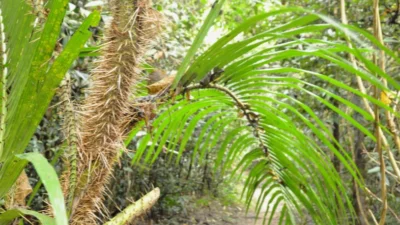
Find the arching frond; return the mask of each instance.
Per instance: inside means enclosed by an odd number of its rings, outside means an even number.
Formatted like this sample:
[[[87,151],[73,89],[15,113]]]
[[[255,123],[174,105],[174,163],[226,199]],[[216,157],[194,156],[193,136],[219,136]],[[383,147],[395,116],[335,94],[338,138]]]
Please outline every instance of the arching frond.
[[[311,71],[300,68],[286,67],[283,61],[301,58],[318,58],[338,70],[361,78],[382,90],[387,90],[379,78],[385,78],[394,89],[399,90],[400,85],[371,61],[369,56],[376,50],[364,47],[374,45],[384,50],[386,54],[399,62],[399,58],[392,52],[377,42],[371,35],[354,27],[340,24],[322,15],[295,8],[287,8],[261,14],[249,19],[220,39],[206,51],[194,60],[179,81],[178,87],[185,92],[190,91],[191,99],[182,98],[169,107],[169,102],[160,109],[161,113],[153,122],[151,130],[141,139],[132,162],[137,163],[141,159],[152,164],[162,151],[176,156],[176,160],[180,159],[188,143],[194,142],[193,157],[198,157],[200,162],[205,156],[207,151],[216,151],[216,169],[222,167],[223,172],[234,165],[234,174],[241,174],[249,170],[243,194],[249,207],[256,190],[261,189],[261,198],[254,204],[259,214],[264,201],[268,203],[265,222],[271,223],[272,217],[280,208],[280,224],[296,224],[300,218],[311,217],[316,224],[354,224],[354,212],[351,199],[346,193],[346,184],[342,180],[330,161],[329,154],[334,154],[341,162],[348,173],[363,187],[363,180],[347,151],[333,136],[326,123],[308,106],[310,102],[316,102],[336,114],[366,135],[370,140],[375,141],[375,136],[358,121],[325,98],[326,95],[363,116],[365,120],[372,121],[373,117],[366,111],[352,102],[347,96],[340,95],[315,84],[307,82],[305,78],[312,76],[338,89],[365,99],[385,110],[398,114],[386,104],[316,69]],[[304,15],[280,26],[268,27],[266,31],[247,38],[237,38],[243,33],[272,16],[286,15],[290,13],[300,13]],[[335,42],[318,39],[318,33],[327,29],[335,30],[338,35],[344,38],[351,37],[352,48],[341,42]],[[303,102],[289,94],[289,91],[298,91],[308,96],[307,102]],[[353,54],[361,66],[355,69],[343,54]],[[224,69],[217,77],[213,77],[215,70]],[[300,38],[305,33],[313,38]],[[240,162],[236,165],[232,163],[239,158]],[[192,137],[195,132],[197,138]]]

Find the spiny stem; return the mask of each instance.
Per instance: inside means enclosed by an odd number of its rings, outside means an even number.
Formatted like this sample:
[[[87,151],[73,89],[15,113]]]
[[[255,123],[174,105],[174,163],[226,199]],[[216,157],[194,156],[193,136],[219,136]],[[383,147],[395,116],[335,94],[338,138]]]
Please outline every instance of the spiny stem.
[[[109,181],[120,149],[123,145],[124,128],[129,119],[124,117],[129,109],[130,98],[138,82],[142,79],[140,65],[144,54],[152,39],[156,37],[159,32],[160,13],[152,9],[150,0],[111,0],[110,5],[113,18],[105,33],[105,43],[101,51],[101,58],[97,63],[97,67],[92,72],[93,83],[88,92],[88,96],[82,106],[83,113],[80,119],[82,126],[79,132],[81,139],[81,144],[78,149],[79,153],[78,164],[78,181],[73,205],[79,205],[79,209],[75,209],[71,217],[71,225],[86,224],[95,224],[99,213],[106,214],[102,202],[105,190],[105,186]]]
[[[63,102],[64,124],[63,123],[67,144],[65,154],[65,160],[68,165],[66,169],[65,174],[69,177],[65,177],[67,183],[68,189],[67,187],[68,192],[66,202],[68,215],[70,215],[72,211],[72,205],[75,193],[77,182],[77,150],[79,145],[79,141],[77,123],[74,107],[71,101],[71,80],[70,75],[68,72],[61,85],[62,92],[61,99],[62,104]]]

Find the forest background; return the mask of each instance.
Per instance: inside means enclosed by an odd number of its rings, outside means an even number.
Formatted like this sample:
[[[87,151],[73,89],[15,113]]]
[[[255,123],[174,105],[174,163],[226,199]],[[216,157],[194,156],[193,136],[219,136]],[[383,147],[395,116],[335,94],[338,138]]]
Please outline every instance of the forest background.
[[[264,184],[257,170],[263,171],[283,187],[286,185],[285,170],[295,169],[287,165],[268,170],[263,167],[257,168],[263,160],[253,160],[242,176],[237,176],[236,169],[240,167],[242,157],[246,156],[246,141],[227,143],[231,135],[238,134],[242,137],[255,136],[254,131],[236,130],[243,125],[249,127],[239,109],[232,106],[230,118],[219,117],[227,111],[223,109],[207,111],[198,116],[200,111],[178,112],[177,108],[167,104],[158,108],[153,105],[143,107],[140,112],[144,121],[130,134],[127,148],[116,165],[109,183],[105,205],[111,218],[155,187],[160,187],[161,194],[156,204],[147,215],[142,218],[145,222],[152,221],[159,224],[196,224],[207,223],[224,224],[235,223],[235,218],[228,214],[208,222],[206,218],[195,218],[194,213],[205,208],[210,215],[222,209],[245,211],[247,205],[254,214],[265,213],[262,201],[266,201],[270,206],[268,215],[275,214],[276,222],[287,222],[307,224],[319,223],[310,211],[289,216],[279,194],[267,186],[257,189]],[[315,55],[303,55],[292,57],[280,56],[257,69],[280,68],[298,68],[327,75],[326,79],[297,72],[292,76],[296,79],[274,77],[268,87],[274,97],[279,96],[284,104],[295,102],[305,103],[293,113],[287,108],[282,110],[299,131],[312,140],[326,155],[327,162],[331,162],[344,183],[341,195],[348,197],[355,210],[356,224],[396,224],[400,223],[400,176],[396,168],[400,163],[400,152],[398,138],[397,100],[399,93],[395,83],[399,81],[400,67],[398,60],[388,57],[381,70],[390,76],[389,88],[377,94],[374,87],[381,83],[375,80],[370,83],[364,82],[365,89],[362,94],[355,94],[346,87],[361,88],[358,82],[344,65],[339,67],[330,61]],[[376,6],[373,1],[256,1],[233,1],[225,4],[195,56],[198,57],[223,36],[242,24],[249,18],[283,7],[293,6],[327,15],[337,21],[347,22],[374,34],[375,30],[373,10],[378,9],[383,43],[398,58],[400,53],[400,4],[398,0],[382,1]],[[205,0],[191,1],[175,1],[161,0],[152,2],[155,9],[166,17],[163,30],[144,57],[143,74],[157,81],[162,78],[176,74],[214,3]],[[102,1],[70,0],[62,25],[58,46],[63,49],[85,19],[95,10],[101,11],[100,25],[89,28],[93,34],[68,72],[71,88],[71,101],[77,105],[84,101],[86,90],[90,85],[90,74],[105,32],[105,24],[111,20],[106,4]],[[64,166],[62,154],[63,144],[66,137],[63,127],[65,120],[63,91],[61,87],[51,102],[25,152],[37,152],[45,156],[61,177]],[[264,46],[277,46],[275,51],[296,50],[313,50],[313,46],[303,40],[319,40],[346,45],[346,39],[335,30],[327,28],[316,32],[295,33],[294,37],[301,40],[288,46],[284,45],[293,37],[283,37]],[[13,203],[39,212],[47,208],[47,188],[37,185],[41,178],[30,163],[25,169],[31,187],[38,187],[25,201]],[[302,19],[303,15],[278,14],[269,17],[264,23],[253,27],[237,37],[237,41],[246,40],[268,29]],[[327,130],[320,130],[320,135],[327,136],[332,146],[343,151],[343,158],[333,153],[328,144],[303,120],[318,124],[321,120]],[[387,109],[376,112],[373,104],[369,109],[361,98],[365,93],[381,101],[379,106]],[[352,159],[365,185],[360,185],[344,161]],[[386,142],[382,141],[376,125],[369,117],[379,114],[382,119],[380,126],[387,138]],[[177,134],[164,138],[151,140],[156,132]],[[340,57],[347,58],[350,65],[356,60],[349,53],[337,52]],[[172,119],[171,130],[163,130],[161,120]],[[266,137],[273,152],[282,147]],[[161,150],[157,158],[145,151],[154,148]],[[145,81],[140,87],[139,96],[147,96]],[[195,98],[208,97],[209,93],[196,93],[195,89],[192,93]],[[233,87],[233,89],[246,96],[245,86]],[[351,217],[352,213],[339,210],[333,213]],[[221,153],[220,148],[238,148],[238,150]],[[241,187],[246,187],[243,200],[239,200]],[[190,128],[191,137],[186,137],[184,130]],[[256,93],[258,87],[254,85],[248,88]],[[299,190],[305,191],[301,184],[296,184]],[[389,110],[394,118],[385,116]],[[230,80],[226,78],[224,82],[229,87]],[[333,202],[340,201],[332,194]],[[256,196],[258,201],[254,201],[253,195],[260,191]],[[212,208],[215,204],[223,204],[218,208]],[[345,10],[346,17],[345,21],[341,10]],[[175,121],[185,119],[182,125]],[[384,151],[379,150],[379,145],[383,145]],[[339,99],[333,96],[339,96],[349,101]],[[373,61],[372,53],[368,60]],[[202,107],[200,104],[189,107]],[[277,136],[284,142],[283,136]],[[238,121],[230,121],[236,117]],[[214,67],[213,72],[219,69]]]

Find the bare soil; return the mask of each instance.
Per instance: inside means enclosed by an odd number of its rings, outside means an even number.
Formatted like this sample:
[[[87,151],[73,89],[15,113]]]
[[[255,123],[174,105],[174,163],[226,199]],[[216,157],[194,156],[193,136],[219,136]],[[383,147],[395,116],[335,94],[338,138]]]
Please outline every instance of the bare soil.
[[[151,220],[141,221],[138,225],[204,225],[262,225],[263,223],[264,215],[267,210],[266,202],[262,207],[260,213],[257,217],[253,207],[252,207],[247,214],[245,206],[239,204],[235,205],[224,206],[220,201],[216,200],[211,200],[203,206],[193,206],[192,204],[188,205],[186,212],[177,217],[167,218],[160,220],[162,221],[155,222]],[[278,225],[281,207],[279,207],[276,214],[274,216],[271,225]],[[261,190],[257,190],[253,198],[253,203],[254,205],[258,198],[261,194]]]
[[[224,206],[218,202],[214,202],[208,206],[198,210],[192,214],[195,220],[185,224],[190,225],[223,225],[227,224],[234,225],[263,225],[263,217],[265,212],[263,209],[257,218],[255,211],[249,211],[247,214],[245,207],[241,206]],[[272,225],[278,224],[279,214],[273,218]]]

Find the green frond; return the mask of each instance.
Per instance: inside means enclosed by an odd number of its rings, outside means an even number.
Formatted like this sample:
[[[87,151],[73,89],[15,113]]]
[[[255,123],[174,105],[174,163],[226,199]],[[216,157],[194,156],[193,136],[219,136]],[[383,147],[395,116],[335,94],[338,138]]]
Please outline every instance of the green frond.
[[[245,21],[234,30],[224,36],[196,59],[186,71],[186,64],[182,66],[180,72],[185,70],[182,77],[178,76],[179,84],[182,88],[191,88],[190,84],[198,83],[215,68],[223,68],[224,72],[215,82],[229,90],[229,94],[205,84],[201,89],[190,90],[191,100],[180,99],[170,108],[164,107],[152,124],[152,131],[143,137],[132,162],[137,163],[142,157],[146,163],[153,163],[164,148],[179,161],[189,143],[193,143],[192,161],[203,162],[208,151],[216,151],[215,171],[220,169],[223,173],[229,169],[234,168],[233,174],[241,175],[249,171],[243,194],[249,208],[256,190],[261,190],[261,198],[255,202],[256,212],[260,213],[264,201],[268,203],[265,222],[270,223],[278,207],[282,207],[279,224],[295,224],[299,218],[310,216],[316,224],[351,224],[354,220],[355,212],[350,198],[346,193],[346,186],[330,161],[330,154],[335,155],[355,181],[362,187],[363,181],[346,148],[334,138],[327,124],[319,118],[307,104],[281,91],[286,90],[298,91],[308,97],[309,101],[316,102],[336,114],[366,135],[370,140],[375,141],[375,136],[367,129],[350,115],[330,102],[327,98],[334,99],[344,106],[360,114],[368,121],[373,121],[373,116],[346,97],[304,80],[312,76],[338,89],[365,99],[381,108],[399,116],[391,107],[381,101],[321,72],[288,67],[278,63],[287,60],[311,57],[323,60],[332,67],[344,73],[359,77],[382,90],[388,90],[380,79],[384,77],[395,90],[400,90],[400,84],[368,59],[375,49],[365,47],[374,45],[384,50],[386,54],[400,62],[396,54],[380,44],[375,38],[366,32],[348,25],[343,25],[325,16],[297,8],[286,8],[258,15]],[[271,16],[283,15],[287,13],[299,13],[305,16],[281,25],[270,27],[265,31],[250,37],[237,40],[238,35],[261,23]],[[318,34],[327,29],[333,29],[343,38],[350,37],[351,48],[346,43],[318,40]],[[258,127],[254,128],[245,117],[240,116],[244,104],[249,106],[248,110],[259,115]],[[351,54],[360,62],[360,67],[356,68],[342,55]],[[305,32],[313,38],[300,38]],[[307,129],[306,133],[298,128],[299,124]],[[197,139],[191,136],[196,132]],[[260,146],[265,143],[266,150]]]
[[[14,209],[5,211],[0,214],[0,225],[7,225],[9,224],[16,219],[20,217],[29,216],[33,216],[37,218],[41,224],[52,225],[56,225],[55,220],[52,218],[43,214],[39,213],[35,211],[34,211],[21,208],[17,209]]]
[[[174,81],[173,86],[175,88],[187,69],[187,68],[201,45],[207,34],[209,30],[212,26],[214,21],[220,13],[220,11],[225,1],[226,0],[219,0],[214,3],[210,11],[198,33],[198,34],[192,44],[181,64],[180,68],[179,68],[177,73],[176,78]]]
[[[73,62],[78,56],[85,43],[91,35],[89,28],[97,25],[101,15],[97,12],[92,13],[83,23],[67,44],[62,52],[55,52],[55,48],[60,32],[61,24],[65,14],[67,0],[49,0],[45,5],[30,5],[28,0],[1,0],[0,5],[2,16],[2,24],[6,38],[1,44],[7,47],[7,62],[2,62],[3,67],[7,67],[8,73],[2,75],[7,77],[7,84],[2,88],[8,91],[7,102],[2,102],[2,105],[7,107],[7,115],[1,119],[7,125],[4,131],[4,144],[0,151],[0,162],[4,163],[0,172],[0,196],[4,196],[21,170],[10,168],[6,164],[12,163],[14,155],[22,153],[36,129],[52,98],[59,84]]]

